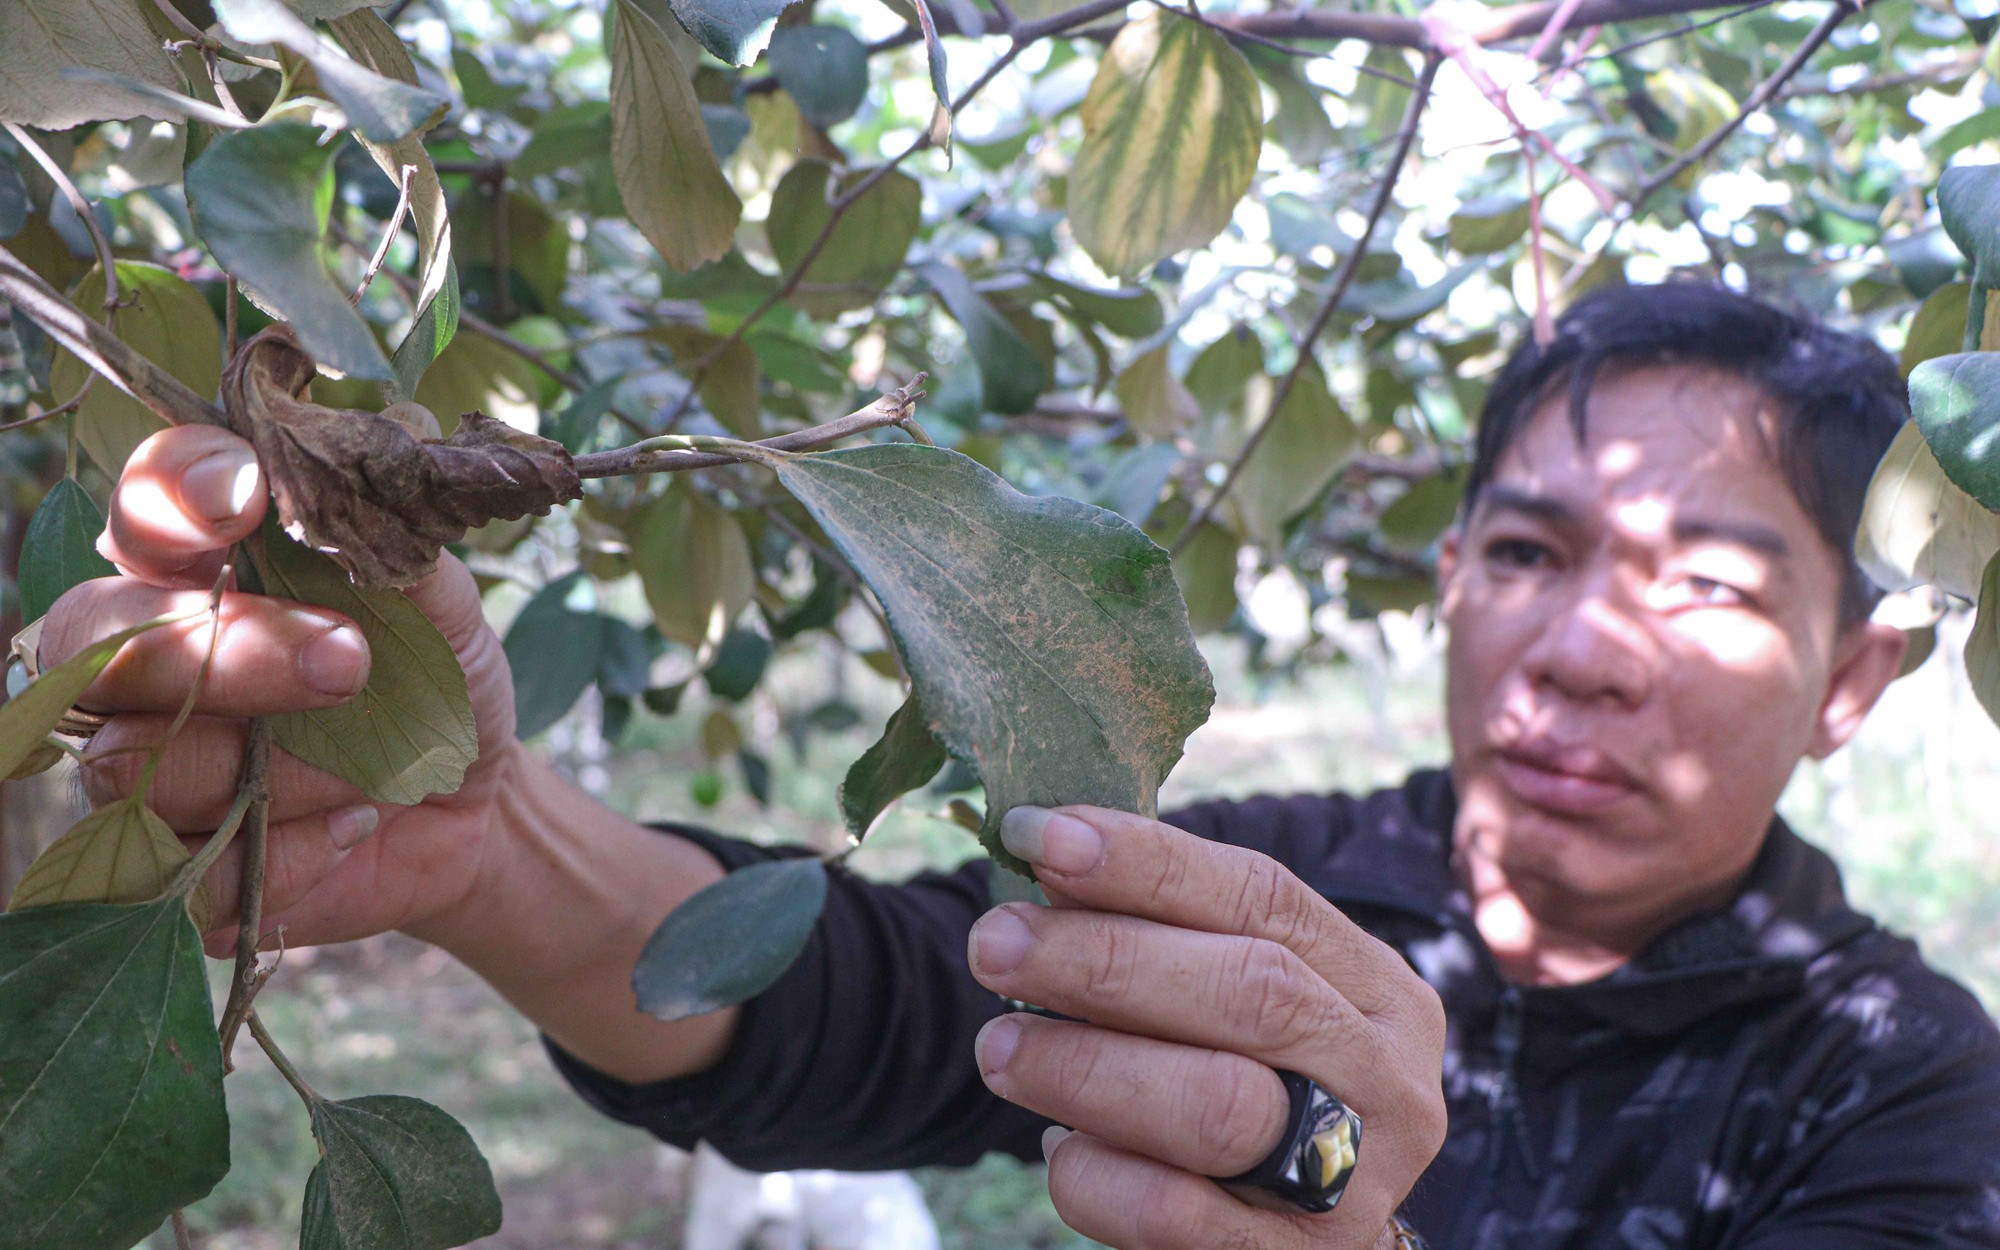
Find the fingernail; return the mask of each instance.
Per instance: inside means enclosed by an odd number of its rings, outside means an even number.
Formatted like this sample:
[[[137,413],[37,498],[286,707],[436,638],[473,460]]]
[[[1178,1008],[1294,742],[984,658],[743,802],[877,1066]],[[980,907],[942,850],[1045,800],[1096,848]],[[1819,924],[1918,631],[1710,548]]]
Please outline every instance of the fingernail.
[[[368,654],[365,642],[356,630],[343,626],[329,630],[307,644],[300,657],[301,673],[307,685],[321,694],[345,697],[357,693],[365,684],[368,671]],[[314,617],[316,624],[325,618]]]
[[[1050,1161],[1053,1153],[1057,1147],[1072,1131],[1058,1126],[1052,1126],[1044,1130],[1041,1141],[1042,1152],[1046,1162]]]
[[[1001,831],[1003,846],[1022,859],[1065,875],[1078,876],[1089,873],[1099,865],[1104,855],[1103,839],[1094,828],[1081,820],[1039,807],[1019,806],[1011,809],[1003,816]]]
[[[380,813],[376,807],[364,804],[338,810],[330,814],[327,819],[329,837],[336,847],[344,851],[351,849],[369,837],[379,825]]]
[[[246,445],[238,444],[212,451],[184,471],[180,486],[182,505],[210,522],[224,522],[239,516],[249,504],[260,484],[254,452]]]
[[[970,934],[969,960],[975,970],[991,975],[1005,974],[1018,967],[1024,958],[1031,940],[1031,934],[1025,923],[1009,909],[1002,908],[989,912],[974,925]]]
[[[979,1067],[988,1084],[998,1092],[997,1081],[1003,1074],[1019,1040],[1021,1029],[1018,1023],[1005,1015],[989,1021],[975,1038],[975,1051]]]

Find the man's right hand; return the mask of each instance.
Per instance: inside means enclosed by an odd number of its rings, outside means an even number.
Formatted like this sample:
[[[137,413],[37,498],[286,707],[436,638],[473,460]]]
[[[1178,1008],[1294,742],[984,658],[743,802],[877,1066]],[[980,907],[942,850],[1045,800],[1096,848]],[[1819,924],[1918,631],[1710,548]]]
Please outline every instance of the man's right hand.
[[[518,767],[510,676],[499,641],[484,621],[476,586],[463,564],[446,554],[438,571],[408,593],[444,634],[466,673],[479,735],[479,755],[460,790],[411,808],[371,802],[351,783],[273,751],[265,928],[283,925],[291,946],[343,940],[395,928],[419,927],[463,901],[478,876],[494,824],[496,798]],[[266,489],[249,443],[216,427],[186,426],[160,432],[135,450],[115,491],[101,548],[121,574],[81,584],[56,601],[42,633],[40,662],[45,669],[127,625],[204,603],[231,545],[257,530],[266,512]],[[369,676],[369,648],[352,620],[329,609],[231,590],[223,596],[214,660],[189,721],[168,745],[146,801],[193,847],[218,825],[236,793],[248,717],[335,706],[356,695]],[[92,803],[102,804],[132,793],[147,756],[140,748],[158,741],[195,683],[208,646],[212,619],[205,615],[135,637],[85,693],[79,706],[114,715],[91,743],[83,778]],[[240,845],[230,848],[208,882],[215,905],[211,954],[234,948]]]

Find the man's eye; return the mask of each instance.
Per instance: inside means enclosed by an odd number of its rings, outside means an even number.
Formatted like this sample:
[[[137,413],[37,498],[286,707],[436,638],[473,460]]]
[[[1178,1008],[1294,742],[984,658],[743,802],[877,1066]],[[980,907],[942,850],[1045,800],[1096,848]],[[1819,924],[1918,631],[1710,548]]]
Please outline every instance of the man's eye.
[[[1543,567],[1550,561],[1552,554],[1548,548],[1540,543],[1522,539],[1497,539],[1488,543],[1486,550],[1487,560],[1504,567],[1524,569]]]
[[[1738,587],[1710,578],[1690,575],[1679,578],[1665,586],[1666,606],[1723,607],[1751,606],[1750,596]]]

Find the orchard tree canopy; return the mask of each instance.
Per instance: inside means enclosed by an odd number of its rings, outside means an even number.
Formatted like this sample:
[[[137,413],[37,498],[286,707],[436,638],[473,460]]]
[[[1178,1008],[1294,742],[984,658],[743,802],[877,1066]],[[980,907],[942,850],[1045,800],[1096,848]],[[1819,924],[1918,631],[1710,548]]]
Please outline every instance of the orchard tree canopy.
[[[138,796],[87,817],[34,865],[0,927],[0,1018],[35,1022],[0,1039],[0,1118],[1,1245],[123,1250],[228,1170],[223,1065],[246,1025],[305,1099],[323,1158],[305,1183],[305,1247],[458,1246],[498,1225],[490,1175],[464,1130],[433,1106],[405,1098],[324,1099],[283,1058],[249,1009],[256,977],[240,975],[216,1029],[199,966],[200,875],[239,830],[251,848],[239,972],[255,969],[264,773],[274,746],[401,804],[455,789],[476,750],[463,673],[438,631],[400,594],[451,549],[507,604],[522,735],[588,713],[612,740],[637,716],[672,716],[692,681],[719,700],[701,732],[714,764],[761,798],[773,770],[737,724],[776,652],[811,645],[857,652],[907,697],[825,816],[859,839],[894,800],[950,766],[987,797],[960,810],[988,847],[1008,805],[1090,800],[1148,811],[1211,695],[1194,634],[1236,631],[1272,669],[1327,655],[1333,620],[1424,608],[1489,373],[1582,293],[1602,284],[1701,275],[1822,315],[1901,350],[1916,416],[1877,472],[1858,552],[1912,630],[1927,631],[1952,596],[1979,605],[1966,663],[1983,704],[2000,719],[2000,265],[2000,111],[1991,12],[1977,0],[1555,0],[1515,5],[989,0],[5,0],[0,3],[0,439],[15,576],[0,617],[27,624],[75,583],[112,572],[95,550],[108,488],[135,447],[169,423],[223,423],[255,444],[274,497],[273,522],[233,559],[240,586],[338,608],[361,621],[377,660],[366,692],[346,707],[256,722],[237,807],[193,860]],[[640,1006],[668,1019],[743,1000],[796,956],[825,890],[810,859],[737,873],[669,918],[633,976]],[[63,713],[123,642],[120,635],[13,689],[0,713],[0,777],[78,752]],[[839,722],[830,704],[796,730]]]

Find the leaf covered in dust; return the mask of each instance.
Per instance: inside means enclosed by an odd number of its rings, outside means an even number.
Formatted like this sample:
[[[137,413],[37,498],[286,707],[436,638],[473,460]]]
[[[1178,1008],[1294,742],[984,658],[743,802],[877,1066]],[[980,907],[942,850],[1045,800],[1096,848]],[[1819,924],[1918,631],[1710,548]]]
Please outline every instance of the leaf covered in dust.
[[[959,453],[913,444],[885,444],[815,455],[787,456],[773,464],[786,488],[805,505],[881,600],[931,727],[949,751],[979,771],[988,799],[981,840],[1000,863],[1025,871],[998,843],[999,820],[1012,806],[1093,803],[1151,816],[1162,781],[1181,755],[1185,739],[1208,715],[1214,692],[1164,550],[1116,514],[1068,498],[1024,496],[987,469]]]
[[[301,1250],[448,1250],[498,1231],[503,1213],[490,1168],[468,1132],[451,1115],[420,1099],[393,1095],[372,1095],[336,1101],[321,1101],[312,1106],[312,1130],[322,1153],[307,1182],[300,1239]]]
[[[329,550],[361,587],[404,587],[433,571],[442,545],[459,540],[467,530],[497,519],[514,520],[580,497],[581,486],[569,453],[558,443],[521,432],[479,412],[465,414],[457,430],[445,441],[421,440],[396,420],[368,412],[325,408],[305,398],[314,365],[283,327],[271,327],[247,344],[224,377],[223,399],[233,429],[254,444],[286,526],[314,547]]]

